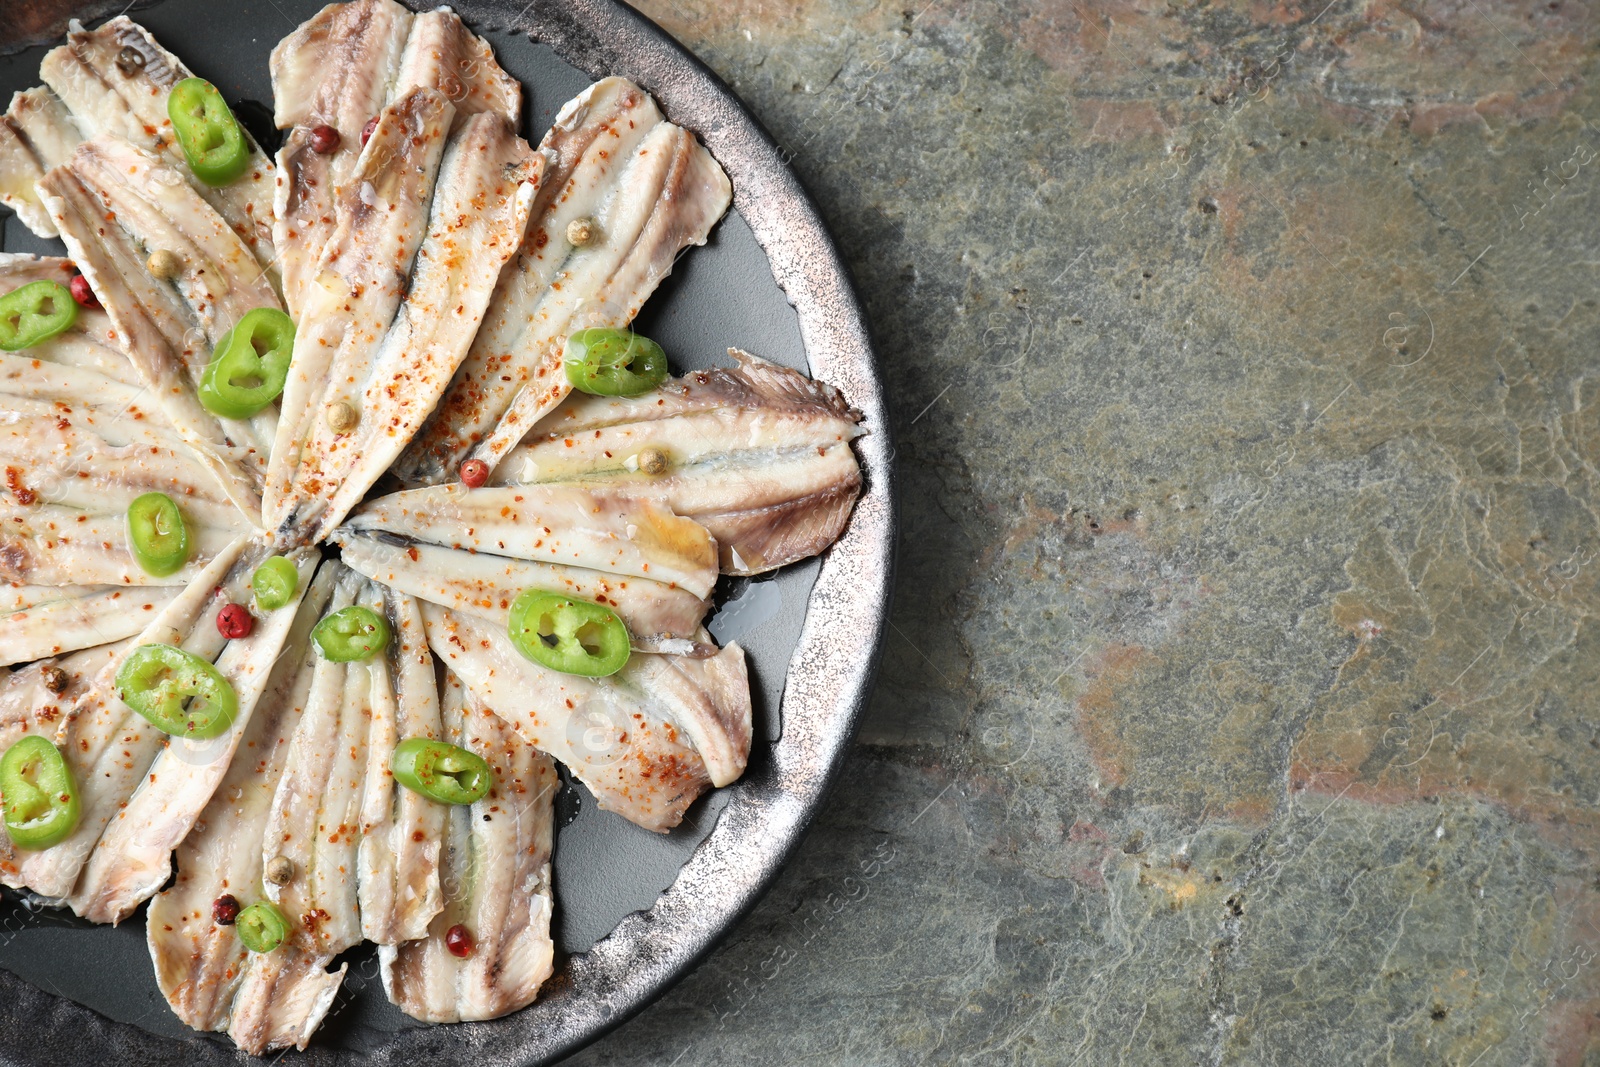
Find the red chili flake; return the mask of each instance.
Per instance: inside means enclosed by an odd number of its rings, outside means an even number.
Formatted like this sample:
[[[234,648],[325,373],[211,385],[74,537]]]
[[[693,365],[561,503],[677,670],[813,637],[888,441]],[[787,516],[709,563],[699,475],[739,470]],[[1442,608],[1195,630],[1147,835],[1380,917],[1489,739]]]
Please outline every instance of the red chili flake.
[[[212,914],[214,923],[223,926],[234,925],[241,909],[238,901],[232,894],[224,894],[214,901],[212,907]]]
[[[247,608],[237,603],[229,603],[220,610],[216,619],[217,628],[223,637],[230,639],[238,639],[246,637],[253,631],[254,619]]]
[[[474,945],[472,936],[463,924],[455,924],[447,931],[445,942],[447,950],[458,958],[466,958],[471,955]]]
[[[93,310],[102,307],[86,278],[80,274],[72,276],[69,285],[69,289],[72,296],[79,305]]]
[[[469,488],[478,488],[486,484],[489,476],[489,468],[486,462],[480,459],[468,459],[460,465],[460,479]]]
[[[341,135],[337,129],[329,125],[320,125],[313,128],[310,135],[310,143],[313,150],[319,154],[330,154],[338,148],[341,140]],[[370,133],[369,132],[363,135],[363,144]]]
[[[378,118],[375,116],[367,122],[363,128],[361,135],[361,144],[365,146],[376,128],[378,124]]]

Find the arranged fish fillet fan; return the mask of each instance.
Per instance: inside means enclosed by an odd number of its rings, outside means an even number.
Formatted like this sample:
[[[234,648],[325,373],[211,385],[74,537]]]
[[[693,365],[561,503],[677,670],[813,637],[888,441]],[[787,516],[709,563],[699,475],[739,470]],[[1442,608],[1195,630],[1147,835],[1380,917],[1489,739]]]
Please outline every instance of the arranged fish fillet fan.
[[[636,653],[619,673],[606,678],[589,678],[555,672],[522,658],[502,629],[470,615],[423,604],[430,646],[478,697],[505,719],[525,742],[558,759],[593,793],[600,805],[647,829],[664,832],[680,822],[686,809],[705,789],[730,783],[743,773],[751,742],[751,703],[743,650],[732,644],[711,658]]]
[[[499,114],[514,131],[520,115],[521,85],[498,66],[487,44],[467,29],[456,15],[445,8],[415,15],[392,0],[357,0],[351,3],[329,5],[276,46],[271,59],[276,125],[289,131],[277,157],[279,170],[274,206],[274,232],[286,301],[297,320],[305,304],[307,287],[315,280],[318,257],[348,210],[336,193],[351,182],[362,147],[362,132],[369,120],[416,88],[440,91],[453,104],[457,125],[476,113]],[[318,151],[314,130],[329,127],[338,134],[333,150]]]
[[[554,947],[550,932],[553,903],[550,869],[554,830],[554,799],[559,783],[552,760],[518,738],[508,725],[466,691],[458,678],[446,676],[443,703],[444,739],[483,756],[494,773],[495,785],[487,796],[468,807],[453,807],[448,814],[442,875],[447,903],[422,939],[379,948],[381,975],[388,998],[413,1018],[434,1023],[495,1019],[530,1004],[552,972]],[[449,949],[449,931],[458,925],[477,934],[471,954],[462,959]]]
[[[22,353],[0,353],[0,563],[0,659],[16,663],[135,635],[217,551],[252,526],[181,439],[141,384],[127,358],[113,346],[114,329],[104,311],[85,308],[69,330]],[[131,500],[147,491],[162,491],[181,501],[195,551],[189,564],[175,574],[155,578],[130,559],[123,516]],[[0,291],[43,280],[66,284],[73,270],[69,260],[0,255]]]
[[[653,500],[704,525],[718,540],[723,572],[743,575],[761,573],[819,553],[840,536],[862,487],[861,474],[849,442],[861,434],[860,417],[831,386],[733,348],[737,368],[696,371],[635,399],[574,394],[536,427],[493,473],[493,484],[516,487],[568,484]],[[660,469],[639,460],[648,449]]]
[[[233,926],[213,923],[213,903],[226,894],[245,904],[263,898],[263,840],[273,802],[290,755],[290,741],[305,713],[316,660],[309,631],[322,616],[332,594],[337,566],[320,567],[297,611],[234,760],[190,832],[177,849],[175,881],[152,900],[147,918],[147,939],[160,990],[178,1017],[194,1030],[228,1030],[240,1047],[253,1054],[291,1045],[303,1048],[326,1012],[346,970],[327,971],[328,959],[291,944],[268,956],[249,953]]]
[[[47,53],[40,66],[46,88],[17,96],[6,116],[11,135],[0,134],[0,183],[22,220],[40,236],[54,236],[60,222],[41,215],[32,184],[64,159],[66,145],[98,135],[115,136],[164,157],[164,162],[223,218],[229,228],[265,269],[270,269],[274,256],[271,239],[274,166],[245,132],[249,156],[243,176],[222,187],[207,186],[192,174],[177,143],[167,111],[167,97],[174,84],[193,76],[180,60],[160,46],[144,28],[121,15],[91,32],[73,21],[67,43]]]
[[[419,597],[476,615],[504,630],[512,601],[527,587],[566,593],[607,605],[627,623],[634,647],[644,650],[713,653],[716,647],[698,641],[717,572],[717,546],[704,528],[648,500],[563,486],[468,490],[458,483],[404,491],[369,502],[332,536],[350,567]]]
[[[252,309],[282,309],[272,280],[222,218],[180,176],[176,167],[122,139],[103,135],[78,146],[69,162],[50,171],[37,186],[76,264],[108,310],[119,343],[170,419],[226,486],[230,497],[250,515],[259,515],[268,454],[277,424],[277,408],[271,404],[249,420],[222,419],[203,408],[196,391],[218,340]],[[177,258],[178,272],[171,280],[152,275],[148,260],[153,252],[170,253]]]
[[[543,164],[501,115],[485,112],[470,117],[450,136],[454,108],[441,92],[419,88],[383,111],[350,181],[339,195],[341,221],[324,249],[298,330],[267,487],[264,517],[288,541],[325,537],[388,467],[433,408],[470,343],[500,270],[520,239]]]
[[[245,176],[212,188],[189,165],[221,182],[236,161],[208,162],[195,145],[220,119],[178,110],[183,146],[166,114],[169,92],[189,71],[126,17],[71,35],[44,59],[43,86],[16,95],[0,123],[0,197],[38,234],[60,233],[72,260],[0,256],[0,295],[40,278],[73,285],[77,323],[0,363],[0,661],[39,663],[0,671],[0,753],[27,736],[51,740],[71,777],[78,821],[48,848],[9,821],[0,842],[0,883],[98,922],[118,923],[150,900],[146,935],[161,994],[189,1027],[226,1033],[248,1054],[307,1045],[345,980],[340,954],[363,940],[376,942],[386,994],[425,1023],[493,1019],[531,1004],[552,973],[555,760],[563,761],[605,808],[657,833],[678,825],[695,798],[742,775],[752,747],[752,702],[744,650],[717,647],[703,626],[719,573],[754,574],[821,551],[841,532],[862,482],[850,445],[861,419],[832,388],[740,352],[736,369],[697,372],[630,399],[571,395],[562,350],[577,329],[627,326],[685,248],[703,243],[732,200],[727,174],[633,82],[608,77],[567,104],[536,151],[516,135],[522,88],[448,8],[415,15],[392,0],[326,6],[272,52],[276,123],[288,131],[275,169],[247,137]],[[143,702],[172,682],[117,675],[142,645],[174,645],[216,669],[194,684],[231,689],[238,709],[204,741]],[[251,310],[288,307],[297,328],[282,393],[262,409],[283,365],[260,370],[219,341]],[[178,503],[193,550],[178,572],[161,578],[163,541],[128,506],[149,491]],[[31,292],[7,301],[5,343],[25,345],[49,330]],[[375,653],[330,619],[346,607],[379,615],[390,634]],[[554,634],[508,633],[512,602],[531,589]],[[219,419],[200,402],[198,386],[213,358],[229,377],[206,403],[254,416]],[[280,939],[231,918],[251,903],[286,923]],[[261,563],[285,553],[298,578],[287,604],[270,608],[287,579]],[[275,324],[256,351],[289,334]]]
[[[107,820],[67,901],[78,915],[96,922],[119,922],[162,887],[171,872],[172,851],[189,833],[226,772],[268,681],[296,613],[288,608],[268,613],[247,637],[228,641],[219,635],[214,615],[227,602],[247,602],[249,578],[271,549],[259,541],[249,541],[235,553],[222,555],[134,644],[168,643],[210,660],[237,695],[238,713],[227,731],[210,740],[157,736],[155,756],[129,796]],[[125,706],[112,691],[95,692],[86,703],[91,716],[90,731],[99,725],[97,712],[119,706],[125,714],[106,716],[122,720],[111,736],[132,729],[158,733]],[[295,603],[303,596],[315,565],[315,553],[300,549],[294,556],[300,574]],[[88,829],[86,817],[66,845]],[[45,856],[64,846],[58,845],[40,854]],[[121,775],[110,777],[126,784]]]
[[[438,408],[395,468],[406,484],[435,484],[455,478],[460,462],[471,456],[494,466],[539,419],[571,391],[561,366],[565,337],[580,328],[627,326],[685,248],[703,243],[731,202],[731,187],[724,171],[691,133],[665,121],[650,95],[624,79],[607,77],[564,106],[539,147],[551,160],[520,250],[502,274],[471,349]],[[591,239],[577,247],[568,239],[570,224],[586,220]]]

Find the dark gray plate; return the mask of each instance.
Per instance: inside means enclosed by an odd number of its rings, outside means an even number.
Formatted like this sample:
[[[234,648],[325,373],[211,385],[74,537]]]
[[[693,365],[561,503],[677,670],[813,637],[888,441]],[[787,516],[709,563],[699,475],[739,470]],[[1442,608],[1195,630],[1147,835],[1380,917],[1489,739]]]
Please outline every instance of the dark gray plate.
[[[764,581],[724,582],[713,627],[723,641],[738,639],[750,652],[759,726],[749,768],[743,780],[700,801],[677,832],[659,837],[597,810],[581,786],[563,791],[556,854],[558,967],[537,1005],[497,1022],[430,1027],[414,1023],[387,1005],[370,949],[353,951],[344,989],[309,1051],[288,1057],[314,1063],[459,1061],[468,1054],[477,1065],[552,1062],[629,1018],[698,961],[770,883],[812,819],[853,735],[874,671],[888,606],[894,536],[890,446],[881,389],[861,309],[821,220],[770,138],[722,82],[654,25],[623,4],[603,0],[465,1],[453,5],[528,90],[527,136],[536,141],[562,103],[597,76],[624,74],[652,92],[671,119],[699,133],[732,178],[736,205],[705,247],[688,253],[640,317],[640,329],[663,342],[680,370],[717,364],[728,346],[738,346],[833,382],[864,414],[869,435],[857,444],[868,482],[846,536],[823,559],[792,567]],[[0,1057],[10,1064],[167,1062],[224,1063],[246,1059],[225,1040],[191,1033],[175,1020],[157,990],[145,948],[142,914],[113,931],[11,900],[0,911]],[[138,7],[133,15],[240,108],[247,121],[271,101],[266,58],[276,41],[322,6],[319,0],[168,0]],[[36,85],[41,46],[0,58],[0,91]],[[58,243],[37,240],[7,216],[0,237],[4,250],[62,253]]]

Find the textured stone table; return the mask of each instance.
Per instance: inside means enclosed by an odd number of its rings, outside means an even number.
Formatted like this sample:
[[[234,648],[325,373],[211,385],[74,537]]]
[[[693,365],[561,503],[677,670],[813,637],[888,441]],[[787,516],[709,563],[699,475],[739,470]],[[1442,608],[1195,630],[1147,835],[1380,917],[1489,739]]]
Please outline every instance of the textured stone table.
[[[1600,886],[1594,861],[1600,818],[1597,466],[1600,462],[1600,145],[1595,6],[1575,0],[1275,4],[1266,0],[877,4],[864,0],[648,0],[641,6],[735,85],[782,142],[836,230],[873,319],[894,404],[905,522],[893,632],[861,741],[824,815],[772,894],[707,963],[653,1008],[573,1061],[579,1065],[1032,1063],[1576,1065],[1600,1063]]]

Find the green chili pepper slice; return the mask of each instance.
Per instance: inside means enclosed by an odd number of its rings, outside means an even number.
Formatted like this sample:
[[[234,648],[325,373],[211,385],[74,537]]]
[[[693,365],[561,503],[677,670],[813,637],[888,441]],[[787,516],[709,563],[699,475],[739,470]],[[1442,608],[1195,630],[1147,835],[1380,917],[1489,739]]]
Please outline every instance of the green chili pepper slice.
[[[234,924],[237,935],[248,950],[259,953],[270,953],[281,945],[287,938],[290,932],[289,921],[278,907],[269,901],[258,901],[240,911]]]
[[[630,653],[630,640],[626,626],[613,611],[597,603],[541,589],[526,589],[514,601],[510,611],[508,634],[513,644],[524,657],[558,672],[599,678],[615,673],[627,663]]]
[[[397,781],[407,788],[441,803],[459,805],[471,804],[487,795],[492,782],[492,773],[486,761],[477,754],[455,745],[422,737],[414,737],[401,742],[391,756],[390,768]]]
[[[657,343],[641,335],[625,330],[598,327],[579,330],[568,337],[563,358],[567,379],[577,390],[594,395],[632,397],[648,392],[665,381],[669,374],[666,353]]]
[[[312,637],[325,659],[334,662],[354,662],[364,660],[381,651],[390,640],[390,629],[385,619],[371,609],[358,605],[352,605],[325,617],[312,629]]]
[[[31,735],[20,739],[0,756],[0,795],[3,799],[4,824],[7,834],[18,848],[32,850],[47,848],[65,839],[76,826],[80,811],[80,803],[70,769],[58,748],[43,736]]]
[[[266,560],[252,573],[251,585],[257,605],[265,610],[275,610],[286,606],[292,601],[299,584],[298,570],[292,561],[282,556],[273,556]]]
[[[190,545],[188,531],[179,507],[168,495],[158,492],[150,492],[135,498],[129,506],[127,513],[127,531],[131,553],[141,568],[149,574],[160,577],[171,575],[182,568],[188,560]]]
[[[204,183],[214,187],[228,184],[242,175],[248,164],[249,149],[240,126],[216,87],[203,79],[192,77],[181,81],[170,90],[167,109],[176,138],[192,171]]]
[[[237,696],[232,686],[211,663],[175,646],[163,644],[139,646],[131,651],[118,670],[115,680],[120,700],[165,733],[195,739],[206,739],[220,735],[232,725],[238,710]]]
[[[0,349],[11,351],[26,349],[58,335],[73,325],[78,318],[79,306],[68,288],[52,281],[38,280],[22,286],[0,297]]]
[[[295,334],[294,324],[287,314],[275,308],[263,307],[248,312],[218,342],[211,361],[203,372],[197,393],[202,405],[212,413],[225,418],[244,419],[257,414],[281,394],[287,379]]]

